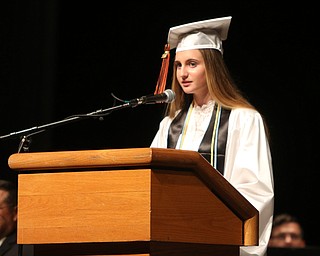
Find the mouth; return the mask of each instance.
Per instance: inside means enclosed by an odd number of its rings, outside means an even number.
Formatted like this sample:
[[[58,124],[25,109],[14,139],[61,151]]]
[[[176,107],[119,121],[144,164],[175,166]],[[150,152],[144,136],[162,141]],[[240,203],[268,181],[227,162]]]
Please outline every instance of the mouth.
[[[186,86],[190,86],[192,82],[190,81],[183,81],[182,80],[181,85]]]

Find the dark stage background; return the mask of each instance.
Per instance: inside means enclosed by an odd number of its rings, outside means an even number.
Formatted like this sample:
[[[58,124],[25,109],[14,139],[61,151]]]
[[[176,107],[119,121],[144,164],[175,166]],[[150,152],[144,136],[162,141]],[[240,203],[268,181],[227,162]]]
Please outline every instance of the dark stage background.
[[[0,106],[0,136],[58,121],[75,114],[84,114],[113,106],[112,92],[118,97],[126,100],[153,93],[160,69],[163,50],[169,27],[190,22],[226,16],[233,16],[228,38],[224,45],[225,51],[224,57],[238,85],[266,118],[270,128],[275,182],[275,212],[289,212],[298,216],[305,227],[308,245],[320,245],[320,227],[317,210],[319,180],[318,153],[318,113],[316,108],[318,104],[319,70],[319,45],[317,9],[305,1],[296,6],[291,3],[279,9],[278,4],[262,4],[257,1],[243,1],[237,4],[220,1],[185,3],[153,3],[143,5],[135,3],[127,4],[120,2],[110,5],[100,1],[13,1],[2,1],[0,11]],[[68,150],[148,147],[156,133],[164,108],[162,103],[118,110],[105,117],[103,121],[87,119],[56,127],[31,137],[30,152]],[[0,178],[16,180],[16,173],[9,169],[7,162],[9,156],[18,151],[20,141],[18,136],[0,140],[1,162]]]

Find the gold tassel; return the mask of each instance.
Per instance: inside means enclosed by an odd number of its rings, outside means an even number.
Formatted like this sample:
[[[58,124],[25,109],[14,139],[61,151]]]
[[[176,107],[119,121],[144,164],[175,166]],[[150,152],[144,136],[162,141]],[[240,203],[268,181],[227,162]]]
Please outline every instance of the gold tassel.
[[[162,55],[162,63],[160,72],[157,83],[156,88],[154,94],[159,94],[163,93],[166,87],[166,83],[167,79],[168,70],[170,58],[170,48],[169,44],[166,44],[164,49],[164,53]]]

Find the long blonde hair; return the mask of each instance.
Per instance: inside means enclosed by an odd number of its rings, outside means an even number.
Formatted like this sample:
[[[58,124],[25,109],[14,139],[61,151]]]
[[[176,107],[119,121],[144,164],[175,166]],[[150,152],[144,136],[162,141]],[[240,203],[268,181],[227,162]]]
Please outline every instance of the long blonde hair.
[[[234,82],[222,56],[221,52],[214,49],[199,49],[200,52],[204,60],[205,66],[205,71],[207,84],[210,95],[213,100],[222,107],[227,109],[242,108],[256,109],[245,97]],[[172,103],[168,104],[166,110],[165,115],[169,115],[172,119],[176,115],[177,111],[181,109],[187,109],[192,101],[193,99],[193,95],[184,93],[177,79],[176,74],[176,70],[177,68],[174,64],[173,69],[172,83],[171,87],[175,94],[175,99]],[[269,137],[269,133],[266,124],[264,123],[265,128],[267,136]]]

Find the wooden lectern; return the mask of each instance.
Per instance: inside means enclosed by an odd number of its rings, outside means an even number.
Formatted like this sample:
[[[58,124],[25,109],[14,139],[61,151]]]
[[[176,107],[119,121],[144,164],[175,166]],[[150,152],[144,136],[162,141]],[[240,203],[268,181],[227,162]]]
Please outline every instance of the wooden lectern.
[[[258,212],[234,187],[197,152],[184,150],[149,148],[131,148],[124,149],[88,150],[27,153],[17,153],[10,156],[8,161],[10,169],[18,171],[18,243],[22,245],[27,244],[34,244],[35,256],[104,255],[195,255],[199,256],[210,255],[228,256],[239,255],[239,246],[252,246],[258,244]]]

